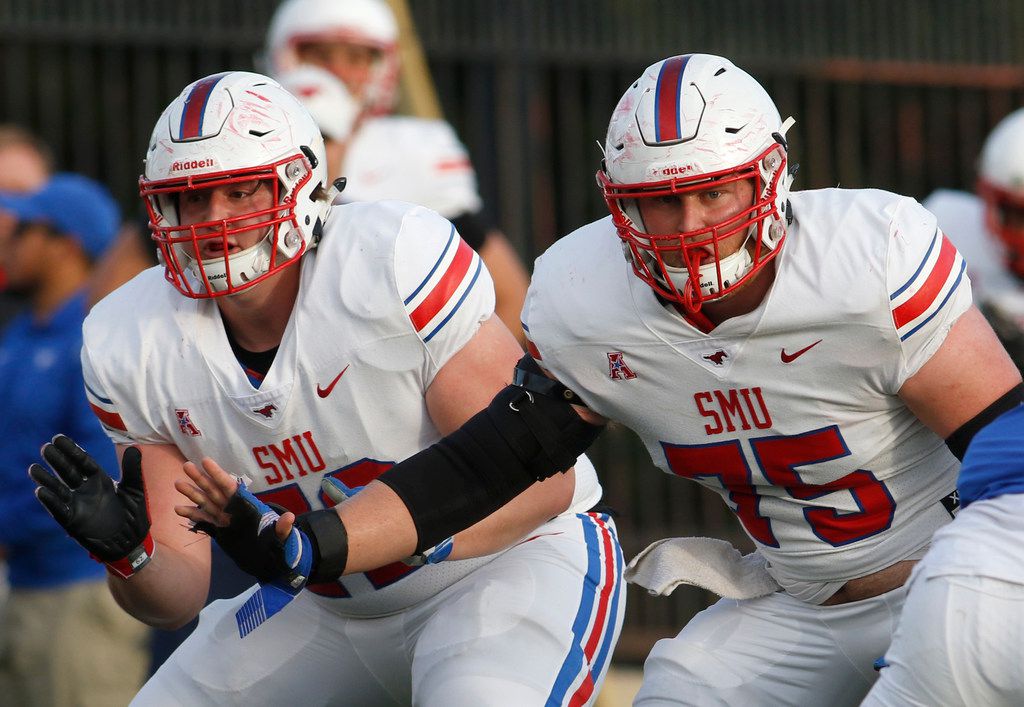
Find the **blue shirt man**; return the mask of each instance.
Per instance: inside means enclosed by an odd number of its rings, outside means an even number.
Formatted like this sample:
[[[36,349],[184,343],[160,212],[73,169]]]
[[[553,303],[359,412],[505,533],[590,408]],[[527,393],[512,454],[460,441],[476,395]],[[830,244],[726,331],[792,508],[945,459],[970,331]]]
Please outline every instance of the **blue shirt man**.
[[[35,486],[26,474],[41,445],[57,433],[72,429],[90,443],[101,464],[117,469],[114,450],[86,400],[80,358],[82,324],[88,308],[88,291],[95,262],[112,243],[121,223],[118,207],[104,187],[82,176],[58,173],[33,193],[0,192],[0,263],[7,277],[7,290],[23,297],[28,305],[0,335],[0,398],[8,412],[0,420],[0,547],[7,553],[10,593],[0,627],[0,677],[4,703],[60,707],[87,704],[127,704],[143,682],[148,661],[146,628],[121,610],[106,587],[104,565],[93,561],[57,526],[34,497]]]
[[[9,581],[13,588],[41,588],[58,586],[88,579],[101,580],[106,576],[104,566],[89,559],[76,542],[66,535],[33,496],[34,485],[26,478],[25,471],[38,455],[39,445],[58,431],[73,429],[81,438],[90,440],[98,461],[107,468],[117,468],[114,450],[91,411],[84,392],[79,354],[82,342],[81,328],[87,310],[85,293],[79,290],[48,317],[39,321],[33,312],[23,312],[11,322],[0,340],[0,397],[9,412],[0,418],[0,485],[5,490],[0,496],[0,542],[7,550]]]

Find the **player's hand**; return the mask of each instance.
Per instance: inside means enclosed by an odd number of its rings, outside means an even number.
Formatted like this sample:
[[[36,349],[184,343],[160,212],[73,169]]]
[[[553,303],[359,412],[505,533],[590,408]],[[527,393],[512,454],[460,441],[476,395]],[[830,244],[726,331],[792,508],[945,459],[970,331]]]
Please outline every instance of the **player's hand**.
[[[425,564],[435,564],[448,558],[453,549],[453,538],[449,537],[421,553],[410,556],[401,560],[405,564],[411,566],[421,566]],[[343,502],[362,489],[364,487],[348,487],[339,480],[333,477],[326,476],[321,479],[321,489],[326,496],[336,504]]]
[[[154,544],[150,532],[150,520],[141,469],[141,451],[136,447],[128,447],[122,457],[120,482],[115,483],[93,458],[67,436],[57,435],[41,449],[41,454],[54,473],[39,464],[32,464],[27,471],[37,485],[35,496],[60,525],[97,560],[102,562],[122,577],[127,578],[144,567],[154,555]]]
[[[202,469],[189,461],[182,467],[192,483],[175,482],[176,489],[197,505],[174,507],[177,514],[193,521],[193,529],[209,534],[243,571],[255,577],[262,583],[282,584],[296,591],[304,586],[310,575],[314,554],[309,538],[293,525],[295,517],[291,512],[280,513],[254,496],[237,478],[230,475],[211,459],[204,459]]]

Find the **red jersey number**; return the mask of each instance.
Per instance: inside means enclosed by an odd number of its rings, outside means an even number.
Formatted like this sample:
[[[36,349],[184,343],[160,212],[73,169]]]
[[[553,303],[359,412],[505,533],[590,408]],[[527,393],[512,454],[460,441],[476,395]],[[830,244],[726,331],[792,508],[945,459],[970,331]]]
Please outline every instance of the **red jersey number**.
[[[754,460],[764,477],[772,484],[783,488],[793,498],[804,501],[841,491],[849,492],[860,510],[843,514],[831,506],[805,506],[804,516],[815,535],[831,545],[838,547],[859,541],[885,531],[892,523],[896,504],[885,485],[868,470],[856,470],[828,484],[808,484],[803,481],[794,468],[834,460],[850,454],[837,425],[797,435],[751,438],[749,442]],[[728,492],[738,517],[749,535],[762,544],[773,547],[780,546],[771,528],[771,520],[761,515],[759,508],[761,498],[752,482],[751,471],[739,440],[732,440],[704,445],[676,445],[662,442],[668,464],[673,473],[691,479],[716,477]]]

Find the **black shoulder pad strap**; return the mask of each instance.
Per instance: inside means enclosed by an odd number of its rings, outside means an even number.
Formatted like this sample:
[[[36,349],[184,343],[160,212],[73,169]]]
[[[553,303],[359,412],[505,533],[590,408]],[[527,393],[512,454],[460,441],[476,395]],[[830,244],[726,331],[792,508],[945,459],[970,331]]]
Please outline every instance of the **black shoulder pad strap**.
[[[1024,402],[1024,383],[1019,383],[1012,388],[975,416],[952,433],[945,441],[948,447],[957,458],[962,460],[966,452],[970,442],[978,431],[1005,412]]]
[[[526,354],[519,361],[514,369],[513,384],[528,391],[583,407],[587,407],[586,403],[573,391],[558,381],[546,375],[531,355]]]

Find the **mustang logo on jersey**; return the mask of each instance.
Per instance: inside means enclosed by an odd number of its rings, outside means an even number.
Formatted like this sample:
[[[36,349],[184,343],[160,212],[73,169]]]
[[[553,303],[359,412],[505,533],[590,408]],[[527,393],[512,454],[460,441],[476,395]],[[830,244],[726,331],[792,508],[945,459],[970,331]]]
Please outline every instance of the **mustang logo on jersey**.
[[[609,375],[612,380],[629,380],[637,378],[637,375],[624,361],[622,352],[617,351],[607,353],[609,368]]]
[[[307,430],[303,433],[286,438],[277,443],[252,448],[253,455],[259,467],[269,473],[264,477],[267,485],[275,485],[284,481],[291,481],[296,478],[324,471],[326,464],[311,432]]]
[[[764,400],[760,387],[707,391],[694,394],[695,404],[700,415],[713,421],[713,424],[704,425],[706,434],[713,435],[726,431],[733,432],[739,429],[746,431],[752,429],[769,429],[772,425],[772,419]]]
[[[175,409],[175,413],[179,427],[182,433],[192,436],[201,436],[201,432],[191,420],[190,417],[190,413],[188,409]]]
[[[712,362],[717,366],[720,366],[724,364],[724,360],[729,356],[724,350],[717,350],[713,354],[705,355],[702,358]]]
[[[273,404],[271,403],[259,408],[254,408],[252,411],[257,414],[261,415],[268,419],[272,418],[274,413],[279,409]]]

